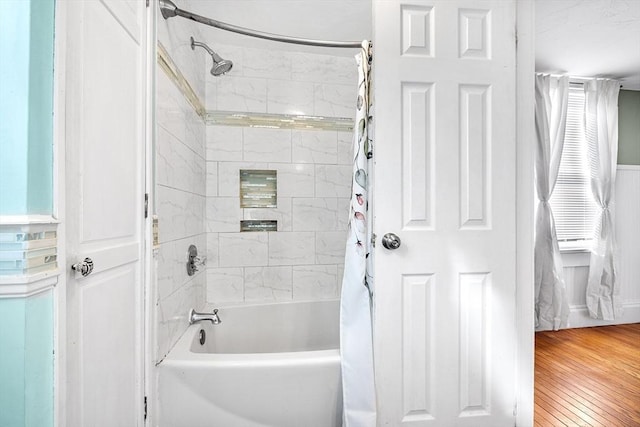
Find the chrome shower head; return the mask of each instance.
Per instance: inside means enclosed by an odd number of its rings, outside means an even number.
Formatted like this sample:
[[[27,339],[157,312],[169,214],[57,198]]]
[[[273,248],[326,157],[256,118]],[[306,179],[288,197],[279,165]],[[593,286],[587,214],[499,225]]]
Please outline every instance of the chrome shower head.
[[[211,49],[205,44],[200,42],[195,41],[193,37],[190,38],[192,51],[197,46],[204,48],[212,57],[213,61],[213,65],[210,72],[214,76],[219,76],[224,74],[231,70],[233,66],[233,61],[229,60],[222,59],[218,54]]]

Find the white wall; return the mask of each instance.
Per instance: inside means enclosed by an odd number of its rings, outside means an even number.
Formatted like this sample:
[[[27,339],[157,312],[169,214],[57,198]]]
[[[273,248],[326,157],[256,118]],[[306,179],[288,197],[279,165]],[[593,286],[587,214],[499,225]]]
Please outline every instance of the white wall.
[[[612,322],[598,321],[589,317],[586,307],[586,292],[589,266],[589,253],[563,253],[564,273],[570,309],[569,328],[640,322],[640,171],[640,166],[619,166],[617,171],[616,190],[615,223],[618,248],[618,269],[620,293],[623,302],[624,312],[623,317]]]
[[[230,303],[326,299],[338,297],[342,276],[351,180],[351,133],[319,130],[299,130],[220,126],[207,127],[207,190],[206,217],[208,256],[207,283],[207,301],[215,304]],[[298,53],[217,45],[213,42],[213,47],[223,58],[234,60],[234,69],[227,75],[216,79],[208,74],[211,64],[207,62],[207,110],[283,114],[299,114],[338,117],[353,117],[357,90],[357,69],[353,58],[307,53]],[[239,197],[239,169],[276,169],[278,176],[278,195],[277,208],[241,209]],[[240,219],[277,219],[278,232],[240,232]]]
[[[189,245],[195,244],[202,255],[206,254],[205,215],[205,123],[175,84],[160,67],[156,66],[156,88],[155,185],[155,211],[159,220],[159,247],[153,252],[156,265],[157,284],[153,297],[155,310],[156,338],[154,361],[160,361],[169,351],[188,326],[187,312],[192,308],[200,309],[204,303],[205,278],[204,269],[193,276],[188,276],[186,270],[187,252]],[[184,19],[158,20],[158,40],[165,48],[198,97],[203,100],[206,92],[203,71],[206,56],[203,51],[191,51],[189,37],[199,38],[197,24]],[[189,9],[190,3],[185,1],[182,7]]]

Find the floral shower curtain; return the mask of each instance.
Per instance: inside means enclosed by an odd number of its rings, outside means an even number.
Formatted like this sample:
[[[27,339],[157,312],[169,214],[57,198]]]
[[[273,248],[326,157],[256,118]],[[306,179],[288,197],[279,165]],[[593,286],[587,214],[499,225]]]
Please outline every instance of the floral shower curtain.
[[[622,305],[619,295],[615,262],[616,247],[613,216],[611,209],[613,204],[616,174],[618,143],[618,99],[620,84],[615,80],[597,79],[585,83],[585,124],[592,192],[595,200],[600,209],[596,222],[593,247],[591,252],[589,274],[586,296],[589,313],[592,318],[608,320],[613,320],[622,315]]]
[[[345,266],[342,287],[340,319],[340,337],[343,393],[343,427],[376,427],[376,404],[374,378],[372,314],[373,304],[372,249],[371,251],[372,220],[370,216],[371,201],[369,196],[372,184],[369,166],[372,162],[372,120],[370,80],[371,58],[369,54],[370,46],[369,41],[363,41],[361,52],[356,57],[358,68],[358,91],[356,117],[353,139],[353,168],[349,226],[345,257]]]

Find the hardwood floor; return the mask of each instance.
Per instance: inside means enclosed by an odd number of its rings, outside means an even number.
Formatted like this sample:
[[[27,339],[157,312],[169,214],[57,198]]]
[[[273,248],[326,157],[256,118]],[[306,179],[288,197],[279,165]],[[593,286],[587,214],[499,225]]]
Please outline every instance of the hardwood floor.
[[[562,330],[555,332],[537,332],[535,339],[535,361],[534,426],[580,426],[627,427],[640,426],[640,324]]]

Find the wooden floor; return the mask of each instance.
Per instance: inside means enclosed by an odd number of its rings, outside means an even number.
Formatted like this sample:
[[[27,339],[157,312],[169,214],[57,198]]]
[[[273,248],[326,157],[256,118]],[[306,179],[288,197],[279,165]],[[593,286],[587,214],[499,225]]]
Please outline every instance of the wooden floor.
[[[640,426],[640,324],[571,329],[554,332],[537,332],[535,342],[535,403],[534,422],[535,426],[600,426],[609,427],[618,426],[627,427]]]

